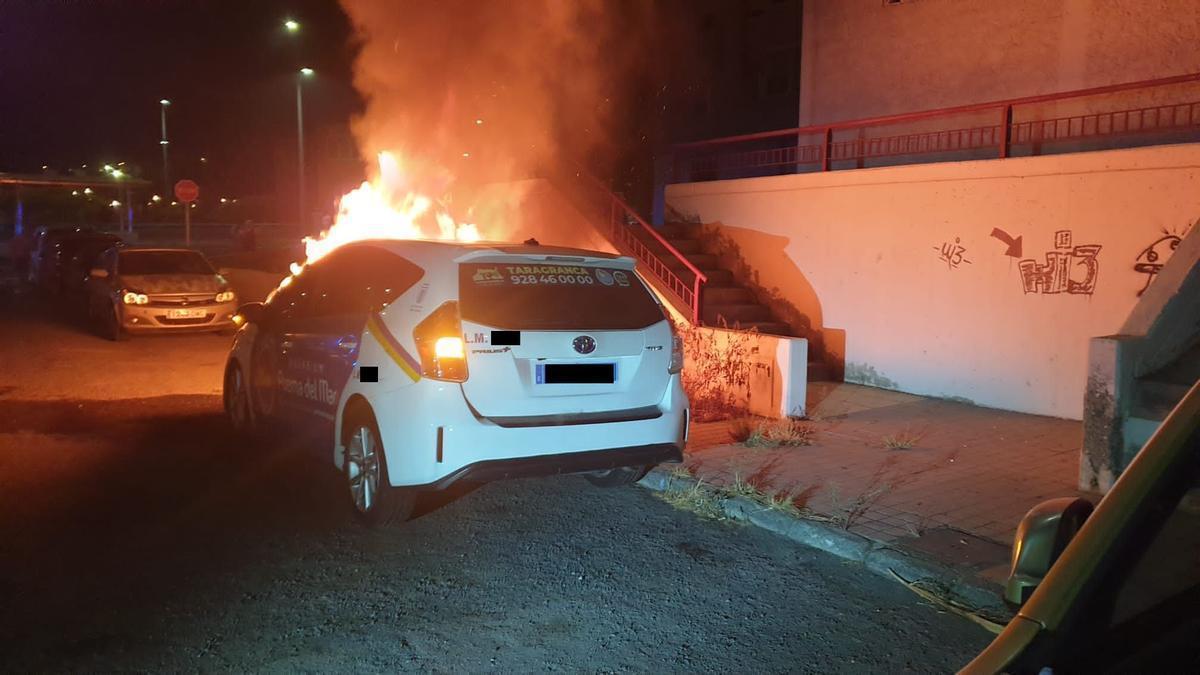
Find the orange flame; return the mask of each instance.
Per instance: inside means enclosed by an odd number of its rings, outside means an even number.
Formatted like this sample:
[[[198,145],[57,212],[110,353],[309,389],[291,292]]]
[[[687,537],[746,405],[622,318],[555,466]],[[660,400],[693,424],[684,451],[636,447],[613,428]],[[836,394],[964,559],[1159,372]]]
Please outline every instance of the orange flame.
[[[435,239],[471,242],[480,240],[478,228],[472,223],[459,223],[438,203],[424,195],[411,191],[400,193],[407,186],[399,161],[392,153],[382,152],[378,155],[380,174],[373,182],[365,182],[342,197],[339,202],[338,214],[333,225],[316,237],[304,237],[305,262],[291,264],[292,276],[301,274],[305,267],[321,259],[339,247],[352,242],[373,239]],[[437,230],[430,231],[426,216],[431,213]],[[290,276],[281,283],[280,289],[292,282]]]

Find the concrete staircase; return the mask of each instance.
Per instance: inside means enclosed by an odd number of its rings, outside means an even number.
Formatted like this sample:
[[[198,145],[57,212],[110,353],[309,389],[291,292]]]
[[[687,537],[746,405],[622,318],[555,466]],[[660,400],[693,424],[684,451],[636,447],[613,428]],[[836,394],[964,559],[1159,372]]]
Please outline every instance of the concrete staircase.
[[[1133,403],[1129,416],[1125,422],[1125,437],[1127,452],[1136,453],[1158,428],[1167,415],[1200,378],[1200,342],[1170,364],[1154,372],[1135,380]]]
[[[735,281],[732,272],[719,266],[716,256],[704,252],[701,246],[699,225],[687,223],[669,223],[659,229],[659,233],[678,251],[705,274],[708,279],[703,291],[701,306],[701,320],[704,325],[713,326],[725,325],[731,328],[754,329],[761,333],[785,336],[795,335],[787,324],[776,320],[767,308],[756,300],[750,290]],[[672,256],[660,242],[649,236],[645,236],[641,239],[685,281],[689,283],[694,279],[694,274]]]

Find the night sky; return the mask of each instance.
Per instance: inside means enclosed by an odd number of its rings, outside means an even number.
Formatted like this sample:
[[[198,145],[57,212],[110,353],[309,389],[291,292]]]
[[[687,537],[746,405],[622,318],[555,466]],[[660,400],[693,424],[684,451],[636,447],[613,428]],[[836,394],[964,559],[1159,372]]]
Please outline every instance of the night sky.
[[[0,171],[40,172],[43,163],[65,174],[66,168],[123,161],[140,167],[141,176],[157,181],[161,176],[159,99],[169,98],[168,123],[173,177],[190,175],[216,189],[244,193],[272,189],[275,152],[294,149],[296,129],[293,73],[302,65],[314,68],[317,76],[305,83],[305,129],[344,123],[362,106],[350,83],[353,48],[349,23],[336,2],[313,0],[0,0]],[[282,24],[289,16],[303,24],[298,34],[287,34]]]

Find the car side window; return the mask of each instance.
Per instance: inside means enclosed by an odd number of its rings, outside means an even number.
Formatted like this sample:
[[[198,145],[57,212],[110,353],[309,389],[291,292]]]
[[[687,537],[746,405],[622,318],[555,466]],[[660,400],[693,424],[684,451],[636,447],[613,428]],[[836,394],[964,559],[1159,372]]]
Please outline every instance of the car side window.
[[[315,302],[313,313],[320,316],[328,316],[350,314],[365,314],[389,303],[414,284],[423,276],[423,270],[409,261],[388,251],[376,247],[363,245],[343,249],[332,254],[324,267],[322,276],[314,293]]]
[[[301,275],[292,277],[291,283],[286,287],[279,290],[271,300],[270,304],[272,313],[280,321],[287,323],[306,318],[312,305],[313,289],[317,282],[319,270],[315,268],[306,269]]]

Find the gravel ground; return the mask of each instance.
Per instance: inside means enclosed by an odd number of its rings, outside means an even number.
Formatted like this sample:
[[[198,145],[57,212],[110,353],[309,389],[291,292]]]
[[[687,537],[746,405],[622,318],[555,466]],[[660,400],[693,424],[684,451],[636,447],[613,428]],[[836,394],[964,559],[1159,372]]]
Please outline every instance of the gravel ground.
[[[505,482],[426,496],[415,520],[399,528],[369,530],[353,523],[339,478],[302,444],[278,439],[254,443],[231,435],[211,388],[223,346],[220,338],[146,339],[111,345],[22,305],[0,319],[0,473],[0,662],[6,671],[518,671],[930,672],[956,669],[987,643],[989,636],[972,624],[924,605],[908,591],[859,567],[751,527],[708,521],[672,508],[641,487],[601,490],[576,477]],[[163,364],[171,395],[147,376],[121,388],[105,381],[137,364]],[[26,362],[53,364],[45,381],[26,382],[37,370]]]

